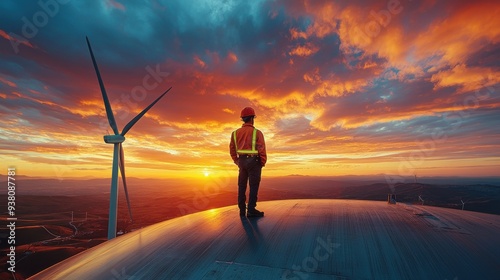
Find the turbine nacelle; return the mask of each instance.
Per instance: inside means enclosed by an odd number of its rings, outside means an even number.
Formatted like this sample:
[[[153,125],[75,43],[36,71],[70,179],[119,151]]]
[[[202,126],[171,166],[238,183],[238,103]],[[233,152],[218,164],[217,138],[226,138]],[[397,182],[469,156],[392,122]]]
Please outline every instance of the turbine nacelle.
[[[117,134],[119,135],[105,135],[103,138],[105,143],[116,144],[121,143],[125,141],[125,137],[124,136]]]

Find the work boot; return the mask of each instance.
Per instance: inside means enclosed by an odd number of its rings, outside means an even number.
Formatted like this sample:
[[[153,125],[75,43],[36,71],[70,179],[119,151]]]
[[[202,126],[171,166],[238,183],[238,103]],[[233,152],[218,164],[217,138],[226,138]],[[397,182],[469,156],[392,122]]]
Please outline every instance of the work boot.
[[[262,212],[256,209],[249,209],[247,213],[247,217],[262,217],[264,216],[264,212]]]

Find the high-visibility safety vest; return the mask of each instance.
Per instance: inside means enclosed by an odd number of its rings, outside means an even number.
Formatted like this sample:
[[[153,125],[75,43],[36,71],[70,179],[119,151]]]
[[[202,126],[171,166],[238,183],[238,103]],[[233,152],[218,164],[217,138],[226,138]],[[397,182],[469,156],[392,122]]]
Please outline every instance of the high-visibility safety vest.
[[[258,154],[258,152],[256,149],[256,140],[257,130],[258,129],[254,128],[252,136],[252,149],[250,150],[242,150],[238,149],[237,139],[236,135],[236,131],[233,132],[233,137],[237,154]]]

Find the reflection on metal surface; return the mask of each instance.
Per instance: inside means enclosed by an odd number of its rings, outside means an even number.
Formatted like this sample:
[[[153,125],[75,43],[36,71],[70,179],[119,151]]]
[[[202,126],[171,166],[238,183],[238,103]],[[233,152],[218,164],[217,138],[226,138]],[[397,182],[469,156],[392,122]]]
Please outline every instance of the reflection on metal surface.
[[[138,279],[378,279],[475,279],[496,279],[500,265],[500,216],[473,212],[424,206],[389,205],[385,202],[342,200],[283,200],[277,201],[259,202],[259,207],[266,211],[266,216],[258,219],[239,216],[239,209],[235,206],[209,210],[166,221],[130,233],[97,246],[64,261],[36,275],[31,279],[116,279],[117,274]],[[439,223],[428,220],[431,216],[439,219]],[[425,217],[414,213],[429,213]]]

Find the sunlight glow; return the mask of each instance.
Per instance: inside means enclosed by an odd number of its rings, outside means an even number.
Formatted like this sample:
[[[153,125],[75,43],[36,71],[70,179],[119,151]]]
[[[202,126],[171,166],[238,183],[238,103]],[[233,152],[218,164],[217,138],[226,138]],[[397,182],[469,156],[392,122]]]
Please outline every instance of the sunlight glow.
[[[206,177],[208,177],[211,173],[209,170],[205,169],[203,171],[203,175]]]

